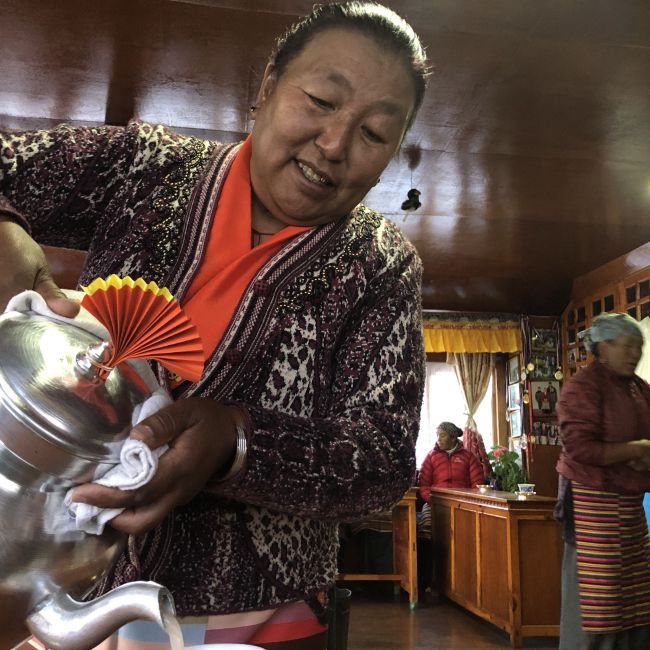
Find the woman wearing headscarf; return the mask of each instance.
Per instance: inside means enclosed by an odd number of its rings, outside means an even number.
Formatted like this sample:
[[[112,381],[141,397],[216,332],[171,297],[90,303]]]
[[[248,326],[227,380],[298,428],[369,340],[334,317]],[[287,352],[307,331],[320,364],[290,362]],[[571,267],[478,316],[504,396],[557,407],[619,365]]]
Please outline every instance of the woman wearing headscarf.
[[[394,12],[373,2],[321,4],[278,39],[265,71],[253,111],[254,130],[243,143],[228,145],[177,134],[165,127],[135,121],[124,127],[60,127],[51,131],[0,134],[0,301],[24,289],[37,289],[56,312],[72,316],[79,307],[61,298],[37,242],[89,251],[81,283],[111,274],[139,276],[170,289],[196,324],[208,354],[204,374],[197,384],[180,383],[159,369],[159,380],[177,400],[133,431],[152,448],[170,444],[151,483],[131,493],[90,484],[77,488],[74,498],[100,507],[127,508],[111,525],[132,535],[128,548],[98,586],[98,593],[135,578],[158,580],[169,588],[193,642],[240,641],[285,648],[324,648],[322,596],[335,581],[339,521],[388,508],[405,493],[415,472],[414,450],[423,385],[424,356],[421,323],[421,263],[414,248],[387,219],[360,204],[397,151],[421,103],[428,75],[425,53],[412,28]],[[111,650],[152,648],[160,632],[138,624],[103,645]]]
[[[441,422],[437,428],[437,441],[432,451],[430,451],[423,462],[419,474],[419,480],[420,494],[426,503],[430,504],[430,487],[473,488],[483,483],[485,478],[480,464],[476,456],[464,447],[461,438],[463,431],[451,422]]]
[[[430,489],[434,487],[473,488],[486,481],[481,464],[476,455],[464,447],[461,438],[463,431],[453,423],[444,421],[437,426],[437,441],[434,447],[425,458],[420,469],[418,483],[421,497],[425,501],[417,521],[418,537],[424,540],[431,539],[431,520]],[[420,587],[425,594],[430,585],[432,556],[430,548],[423,544],[423,553],[419,554],[418,571]]]
[[[563,523],[565,544],[562,581],[562,604],[560,646],[561,650],[650,649],[650,550],[647,525],[642,503],[644,492],[650,489],[650,386],[634,373],[641,355],[643,339],[638,323],[626,314],[604,314],[595,318],[591,327],[583,334],[586,347],[594,356],[594,361],[569,380],[561,392],[558,410],[562,450],[557,467],[561,480],[556,514]]]

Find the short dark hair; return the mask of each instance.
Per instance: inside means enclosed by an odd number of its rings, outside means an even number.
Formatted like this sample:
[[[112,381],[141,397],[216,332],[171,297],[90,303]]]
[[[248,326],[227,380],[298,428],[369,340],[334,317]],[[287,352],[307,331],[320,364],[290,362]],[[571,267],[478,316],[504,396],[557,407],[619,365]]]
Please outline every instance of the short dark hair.
[[[383,47],[389,47],[402,57],[410,71],[415,91],[414,108],[407,125],[407,130],[411,125],[422,103],[430,72],[425,52],[419,38],[409,24],[394,11],[376,2],[360,1],[316,5],[310,14],[290,26],[284,34],[277,39],[269,59],[278,77],[282,75],[291,61],[300,54],[308,43],[317,34],[331,28],[352,28],[372,38]]]

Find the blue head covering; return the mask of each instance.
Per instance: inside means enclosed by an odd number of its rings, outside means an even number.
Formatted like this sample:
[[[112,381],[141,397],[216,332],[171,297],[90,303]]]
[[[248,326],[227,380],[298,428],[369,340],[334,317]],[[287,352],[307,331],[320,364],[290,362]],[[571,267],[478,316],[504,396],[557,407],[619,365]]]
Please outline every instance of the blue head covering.
[[[637,321],[627,314],[615,313],[602,314],[594,318],[591,327],[579,333],[578,336],[584,339],[585,346],[589,352],[593,352],[596,344],[602,341],[609,341],[617,338],[621,336],[636,336],[643,338],[642,331]]]

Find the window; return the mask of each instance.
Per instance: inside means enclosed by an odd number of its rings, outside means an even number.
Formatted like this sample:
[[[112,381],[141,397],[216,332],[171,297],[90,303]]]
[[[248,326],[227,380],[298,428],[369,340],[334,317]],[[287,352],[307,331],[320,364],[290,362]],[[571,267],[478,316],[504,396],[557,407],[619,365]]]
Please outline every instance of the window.
[[[421,415],[420,431],[416,448],[416,462],[419,469],[427,454],[434,446],[436,442],[436,429],[438,424],[443,421],[451,421],[463,430],[467,420],[466,408],[463,393],[455,374],[454,367],[445,363],[427,362],[425,390]],[[492,417],[492,380],[490,380],[486,394],[475,415],[475,419],[479,433],[481,433],[487,452],[493,444]]]
[[[602,311],[602,304],[600,299],[592,302],[592,313],[593,317],[598,316]]]

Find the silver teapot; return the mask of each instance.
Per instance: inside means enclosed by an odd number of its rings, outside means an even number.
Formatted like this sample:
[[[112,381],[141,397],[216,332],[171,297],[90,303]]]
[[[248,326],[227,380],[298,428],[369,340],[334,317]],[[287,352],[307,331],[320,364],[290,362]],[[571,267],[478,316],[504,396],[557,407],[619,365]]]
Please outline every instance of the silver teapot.
[[[90,535],[78,530],[63,501],[70,487],[92,480],[119,461],[120,446],[129,433],[132,413],[153,391],[133,365],[123,362],[103,380],[97,376],[106,345],[84,329],[31,312],[6,312],[0,319],[0,603],[12,603],[0,609],[0,632],[24,620],[32,633],[51,650],[89,650],[125,623],[137,619],[153,620],[163,626],[166,618],[175,614],[170,592],[155,583],[137,582],[124,585],[97,599],[83,603],[84,594],[101,578],[124,547],[127,536],[108,526],[102,535]]]

